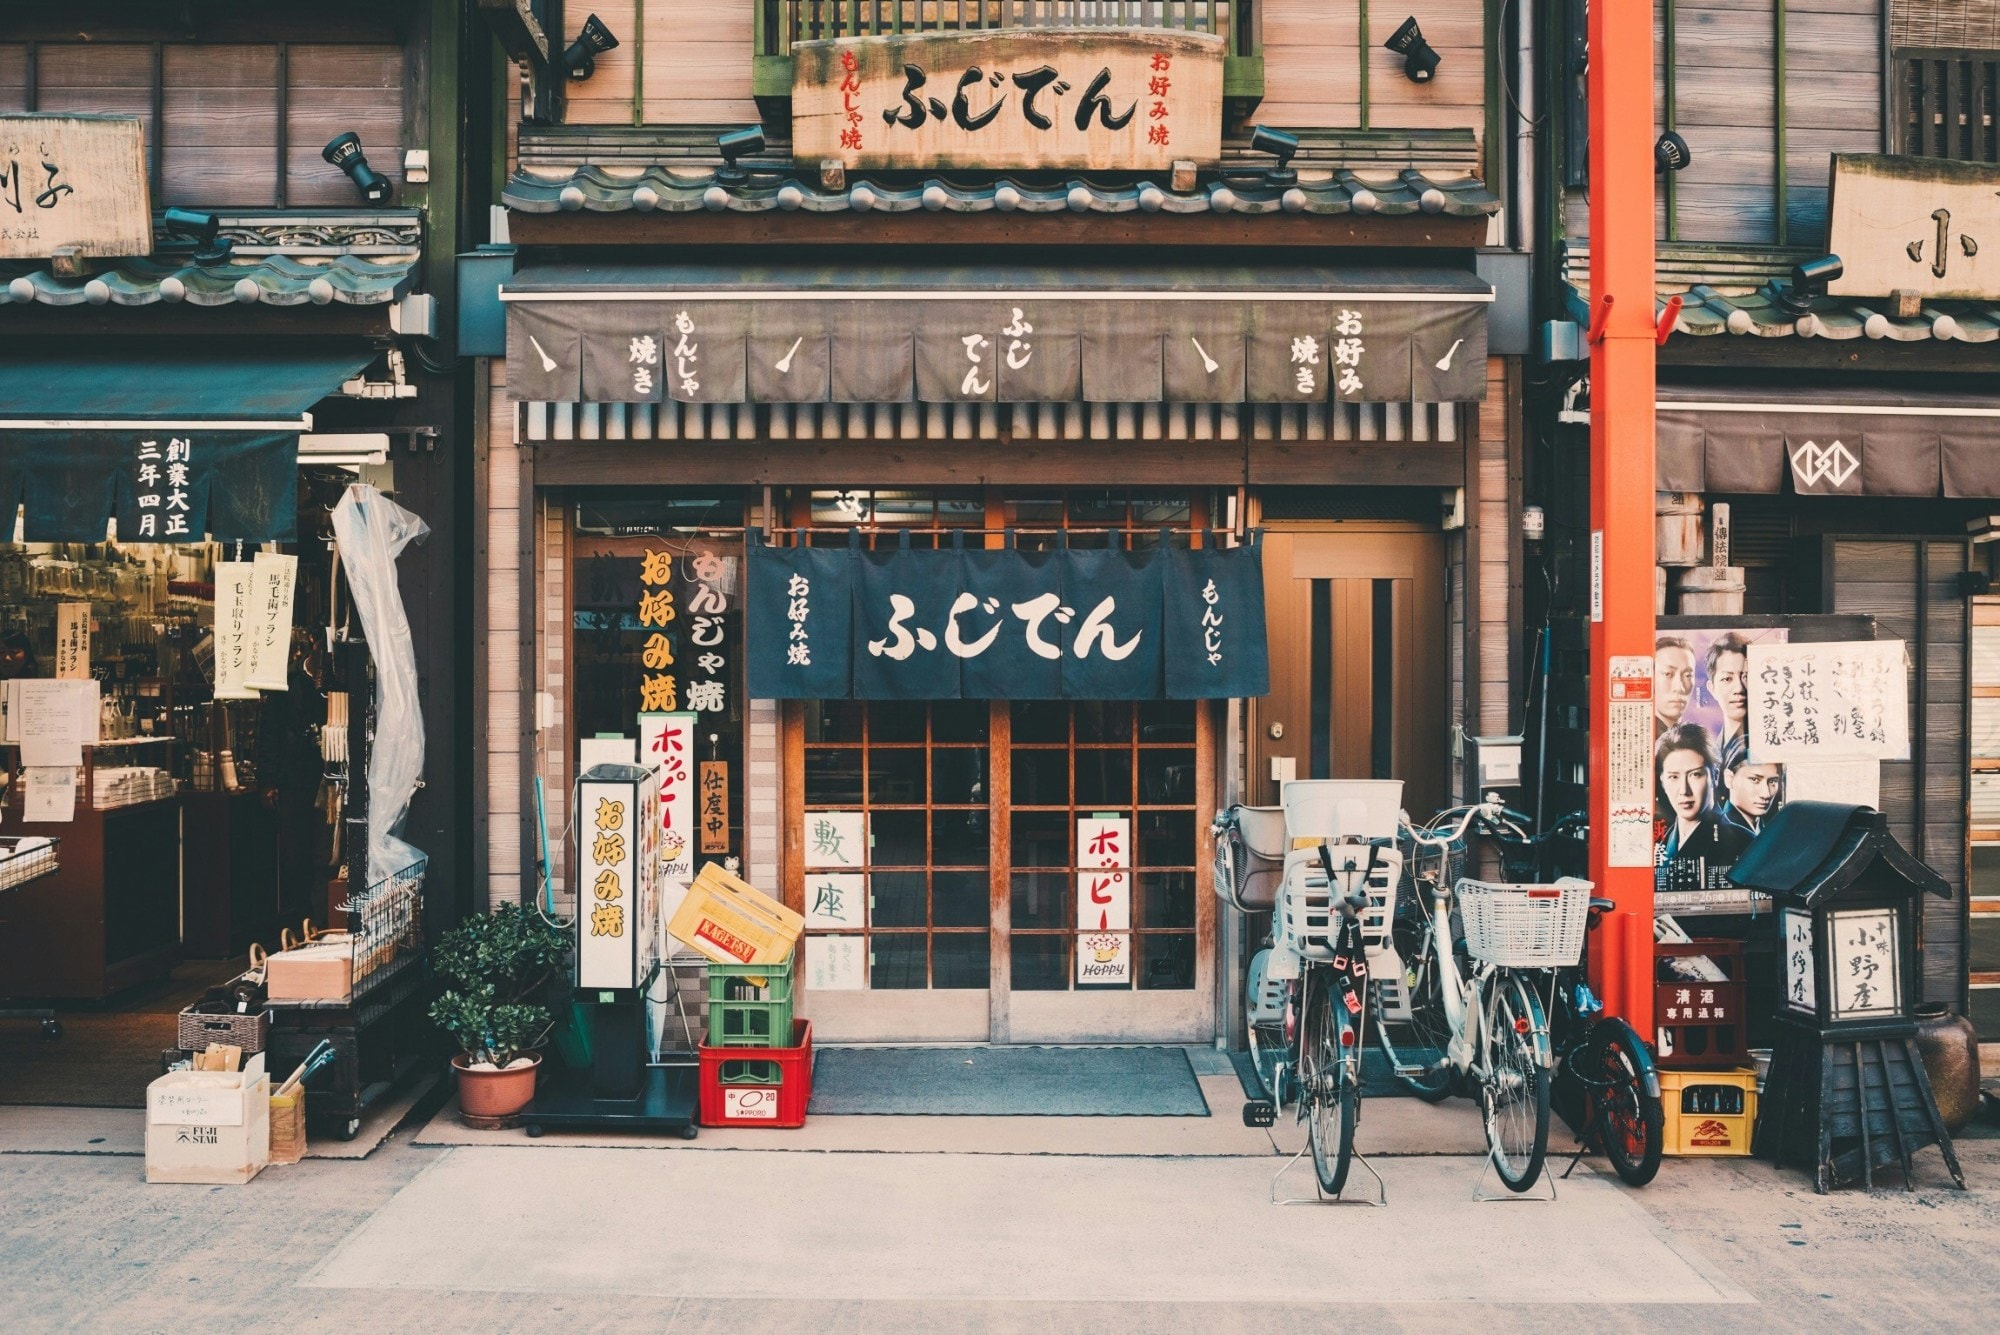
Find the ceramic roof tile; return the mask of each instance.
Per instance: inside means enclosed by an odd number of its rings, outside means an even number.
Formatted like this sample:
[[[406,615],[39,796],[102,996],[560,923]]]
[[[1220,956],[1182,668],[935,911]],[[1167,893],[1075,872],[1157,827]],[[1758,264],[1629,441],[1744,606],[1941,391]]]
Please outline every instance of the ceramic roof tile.
[[[0,263],[0,306],[38,304],[53,306],[94,305],[145,306],[163,302],[203,306],[246,304],[293,306],[337,304],[363,306],[390,305],[409,293],[414,281],[416,256],[402,255],[376,259],[347,254],[317,262],[278,254],[205,266],[150,258],[125,259],[113,267],[72,278],[59,276],[44,265]]]

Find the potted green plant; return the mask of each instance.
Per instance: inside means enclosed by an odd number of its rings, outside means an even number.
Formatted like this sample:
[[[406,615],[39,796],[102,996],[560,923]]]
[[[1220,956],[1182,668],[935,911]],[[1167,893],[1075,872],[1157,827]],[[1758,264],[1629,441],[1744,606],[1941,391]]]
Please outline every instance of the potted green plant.
[[[536,913],[509,902],[491,913],[468,918],[441,936],[432,951],[433,967],[448,986],[430,1006],[429,1018],[456,1041],[461,1052],[451,1060],[456,1073],[462,1115],[479,1118],[507,1117],[519,1112],[533,1097],[540,1056],[532,1050],[544,1043],[552,1027],[551,1011],[543,1004],[551,978],[567,957],[569,935]]]

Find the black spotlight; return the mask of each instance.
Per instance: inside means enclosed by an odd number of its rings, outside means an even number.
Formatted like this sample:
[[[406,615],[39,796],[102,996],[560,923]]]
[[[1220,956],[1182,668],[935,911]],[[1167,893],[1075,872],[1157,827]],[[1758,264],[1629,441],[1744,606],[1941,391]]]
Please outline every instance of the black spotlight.
[[[1674,131],[1668,130],[1661,134],[1655,145],[1656,172],[1678,172],[1684,170],[1692,161],[1691,149],[1684,138]]]
[[[1788,314],[1799,316],[1809,313],[1816,298],[1825,295],[1829,284],[1843,276],[1844,263],[1838,255],[1827,255],[1794,265],[1789,286],[1773,285],[1775,303]]]
[[[330,141],[322,151],[323,158],[343,171],[355,185],[366,201],[372,204],[387,203],[393,192],[393,183],[372,170],[368,164],[358,134],[347,132]]]
[[[1250,145],[1253,151],[1270,154],[1277,159],[1276,166],[1265,171],[1265,180],[1274,185],[1289,185],[1297,182],[1297,173],[1288,165],[1301,144],[1297,135],[1259,125],[1252,128]]]
[[[191,257],[194,263],[205,266],[223,263],[230,258],[233,242],[219,236],[219,219],[215,214],[180,208],[167,208],[162,217],[167,230],[188,237],[196,243]]]
[[[619,40],[596,15],[592,14],[585,22],[577,37],[563,53],[562,64],[569,80],[579,82],[589,79],[594,72],[595,57],[619,46]]]
[[[1406,19],[1384,45],[1387,49],[1404,57],[1404,73],[1412,82],[1425,83],[1431,81],[1442,60],[1435,49],[1430,46],[1422,35],[1417,19],[1412,15]]]
[[[763,152],[766,147],[766,139],[763,128],[758,125],[718,135],[717,146],[726,164],[716,173],[718,181],[740,183],[746,180],[749,175],[739,166],[739,159]]]

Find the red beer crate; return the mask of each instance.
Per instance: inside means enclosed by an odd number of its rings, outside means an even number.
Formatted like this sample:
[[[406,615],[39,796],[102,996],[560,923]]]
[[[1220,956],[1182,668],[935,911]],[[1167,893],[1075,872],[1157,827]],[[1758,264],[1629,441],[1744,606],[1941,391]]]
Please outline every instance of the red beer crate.
[[[794,1019],[791,1048],[719,1047],[703,1043],[699,1049],[699,1123],[705,1127],[738,1126],[742,1127],[797,1128],[804,1124],[811,1093],[813,1059],[810,1020]]]
[[[1685,943],[1656,943],[1655,1024],[1657,1028],[1658,1065],[1663,1069],[1730,1068],[1747,1062],[1744,969],[1741,941],[1722,939],[1699,939]],[[1709,960],[1722,975],[1722,980],[1681,977],[1672,966],[1673,960]]]

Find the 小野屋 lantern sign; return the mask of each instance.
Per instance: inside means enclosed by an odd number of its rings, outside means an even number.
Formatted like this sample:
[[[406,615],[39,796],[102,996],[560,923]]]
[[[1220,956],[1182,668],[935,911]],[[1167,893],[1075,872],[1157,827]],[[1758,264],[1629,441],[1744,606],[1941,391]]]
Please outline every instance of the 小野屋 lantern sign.
[[[1049,168],[1111,170],[1167,169],[1175,160],[1219,160],[1225,39],[1214,35],[1158,29],[1015,29],[937,32],[794,43],[793,132],[795,156],[803,160],[835,160],[856,168]]]

